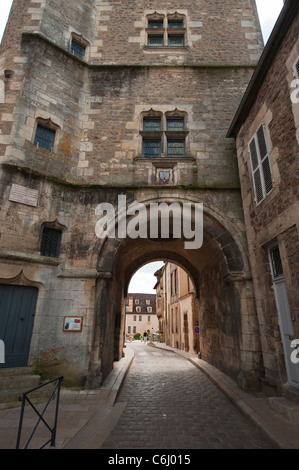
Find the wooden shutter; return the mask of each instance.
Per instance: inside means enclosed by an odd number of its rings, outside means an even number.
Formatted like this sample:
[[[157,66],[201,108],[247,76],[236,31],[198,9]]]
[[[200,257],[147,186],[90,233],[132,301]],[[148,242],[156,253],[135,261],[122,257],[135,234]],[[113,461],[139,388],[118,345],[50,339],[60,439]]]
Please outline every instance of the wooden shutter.
[[[249,145],[251,157],[251,165],[252,169],[256,201],[258,203],[270,192],[273,186],[272,181],[272,177],[270,164],[268,151],[265,137],[263,127],[261,125],[257,132],[254,136]]]

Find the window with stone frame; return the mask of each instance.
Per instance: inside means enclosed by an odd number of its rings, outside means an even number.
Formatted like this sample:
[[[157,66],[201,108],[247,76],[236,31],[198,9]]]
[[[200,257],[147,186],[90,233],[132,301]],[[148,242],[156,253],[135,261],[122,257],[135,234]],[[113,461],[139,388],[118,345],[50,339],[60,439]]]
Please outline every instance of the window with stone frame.
[[[299,57],[298,57],[295,62],[293,66],[294,76],[297,79],[299,79]]]
[[[186,140],[188,133],[186,130],[186,114],[176,110],[172,112],[166,112],[165,114],[151,110],[142,116],[142,130],[140,133],[142,137],[142,156],[146,158],[158,158],[162,157],[177,158],[186,157]]]
[[[270,257],[273,278],[276,279],[283,276],[283,271],[282,264],[279,247],[277,244],[269,249],[269,253]]]
[[[147,26],[146,30],[147,36],[147,46],[152,47],[184,47],[186,44],[186,21],[185,16],[176,12],[170,15],[161,15],[156,12],[147,16]]]
[[[40,250],[40,254],[43,256],[58,258],[60,253],[61,242],[62,234],[61,230],[47,226],[43,228],[42,235]]]
[[[77,41],[73,40],[72,39],[71,46],[71,52],[78,57],[82,59],[84,58],[85,54],[85,49],[87,49],[83,45],[78,43]]]
[[[54,146],[56,132],[54,129],[40,123],[38,123],[36,129],[34,144],[35,145],[39,148],[46,149],[44,150],[52,151]]]
[[[253,137],[249,144],[250,153],[251,159],[251,165],[255,195],[255,199],[257,204],[261,202],[273,188],[271,167],[270,162],[268,148],[265,135],[263,126],[261,125],[258,130]]]
[[[89,45],[89,43],[83,36],[76,33],[72,33],[70,43],[70,52],[79,58],[83,60],[85,58],[86,54],[87,48]]]

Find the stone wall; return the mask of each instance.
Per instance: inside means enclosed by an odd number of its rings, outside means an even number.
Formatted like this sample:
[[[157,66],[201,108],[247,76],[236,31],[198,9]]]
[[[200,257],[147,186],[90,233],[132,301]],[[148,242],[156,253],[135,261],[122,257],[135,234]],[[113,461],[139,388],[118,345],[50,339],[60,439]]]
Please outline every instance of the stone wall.
[[[191,0],[169,10],[169,2],[105,1],[59,2],[55,0],[15,0],[0,52],[0,78],[6,87],[0,122],[1,262],[1,283],[21,282],[38,286],[40,290],[29,361],[51,373],[65,371],[76,381],[83,382],[88,374],[94,386],[98,386],[121,356],[121,318],[123,301],[129,276],[144,262],[168,256],[169,260],[180,263],[188,270],[199,290],[204,263],[216,252],[224,277],[236,272],[241,278],[249,269],[235,147],[225,136],[230,123],[262,50],[262,42],[254,2],[250,0],[211,2]],[[103,201],[116,206],[119,194],[127,195],[127,202],[173,201],[205,203],[205,236],[216,240],[211,253],[205,246],[201,252],[187,253],[179,243],[147,240],[97,240],[95,233],[95,207]],[[221,282],[215,290],[221,297],[224,288],[226,302],[219,301],[218,328],[224,335],[217,351],[207,349],[207,358],[236,378],[240,369],[250,370],[255,350],[243,329],[242,347],[238,344],[236,324],[246,312],[246,304],[236,302],[239,294]],[[179,158],[145,158],[141,157],[142,137],[142,115],[150,110],[159,111],[162,115],[177,110],[186,117],[186,156]],[[158,15],[184,18],[185,46],[149,48],[146,44],[146,17],[157,11]],[[43,224],[51,224],[63,230],[60,257],[56,259],[39,256]],[[55,142],[51,151],[34,146],[36,128],[40,121],[55,129]],[[70,313],[84,317],[82,333],[62,332],[62,320]],[[85,43],[86,53],[83,61],[69,51],[72,36]],[[12,199],[13,184],[21,187],[21,193],[34,194],[34,203]],[[161,184],[159,170],[169,170],[169,182]],[[232,317],[227,328],[221,318],[226,314]],[[208,297],[213,289],[211,285],[204,293]],[[237,347],[235,358],[230,351]]]
[[[299,54],[298,29],[298,15],[285,37],[258,93],[246,121],[240,129],[237,140],[237,150],[248,242],[252,268],[262,343],[263,355],[267,379],[279,387],[287,381],[286,371],[278,318],[268,254],[268,249],[275,240],[279,245],[295,337],[299,334],[298,294],[297,290],[299,273],[298,268],[298,229],[299,225],[298,210],[298,105],[291,102],[291,83],[294,78],[293,65]],[[255,199],[248,145],[253,135],[261,124],[263,124],[268,146],[272,174],[273,188],[266,198],[257,205]]]

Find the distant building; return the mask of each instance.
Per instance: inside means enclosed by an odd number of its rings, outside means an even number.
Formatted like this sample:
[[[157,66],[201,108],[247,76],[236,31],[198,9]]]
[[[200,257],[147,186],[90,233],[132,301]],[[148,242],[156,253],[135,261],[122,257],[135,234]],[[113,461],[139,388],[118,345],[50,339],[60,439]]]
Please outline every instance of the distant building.
[[[128,295],[126,302],[126,310],[125,331],[126,337],[134,336],[138,335],[138,333],[142,336],[144,332],[149,330],[150,334],[157,333],[159,329],[159,323],[158,319],[156,315],[156,294],[150,294],[134,293]]]
[[[194,353],[198,353],[198,336],[194,334],[194,327],[198,325],[198,312],[194,286],[190,277],[187,272],[180,267],[168,261],[161,269],[156,272],[157,282],[155,286],[157,295],[157,316],[159,320],[160,336],[161,340],[170,346],[189,352]]]

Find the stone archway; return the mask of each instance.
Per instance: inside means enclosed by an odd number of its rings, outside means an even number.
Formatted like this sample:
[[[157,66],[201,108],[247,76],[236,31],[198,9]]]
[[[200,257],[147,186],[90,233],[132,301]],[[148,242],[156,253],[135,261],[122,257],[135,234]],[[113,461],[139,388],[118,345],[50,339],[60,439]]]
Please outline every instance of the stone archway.
[[[249,265],[246,252],[242,244],[242,237],[238,230],[230,230],[217,220],[207,208],[204,214],[204,234],[202,247],[196,250],[185,250],[183,239],[156,239],[106,238],[101,244],[98,265],[98,275],[96,292],[94,338],[89,380],[89,387],[99,386],[113,367],[113,362],[122,358],[123,337],[122,314],[129,281],[136,270],[145,263],[161,259],[170,261],[183,267],[190,275],[194,283],[198,300],[201,330],[201,346],[202,358],[220,369],[236,380],[243,389],[257,389],[262,370],[259,338],[253,291]]]

